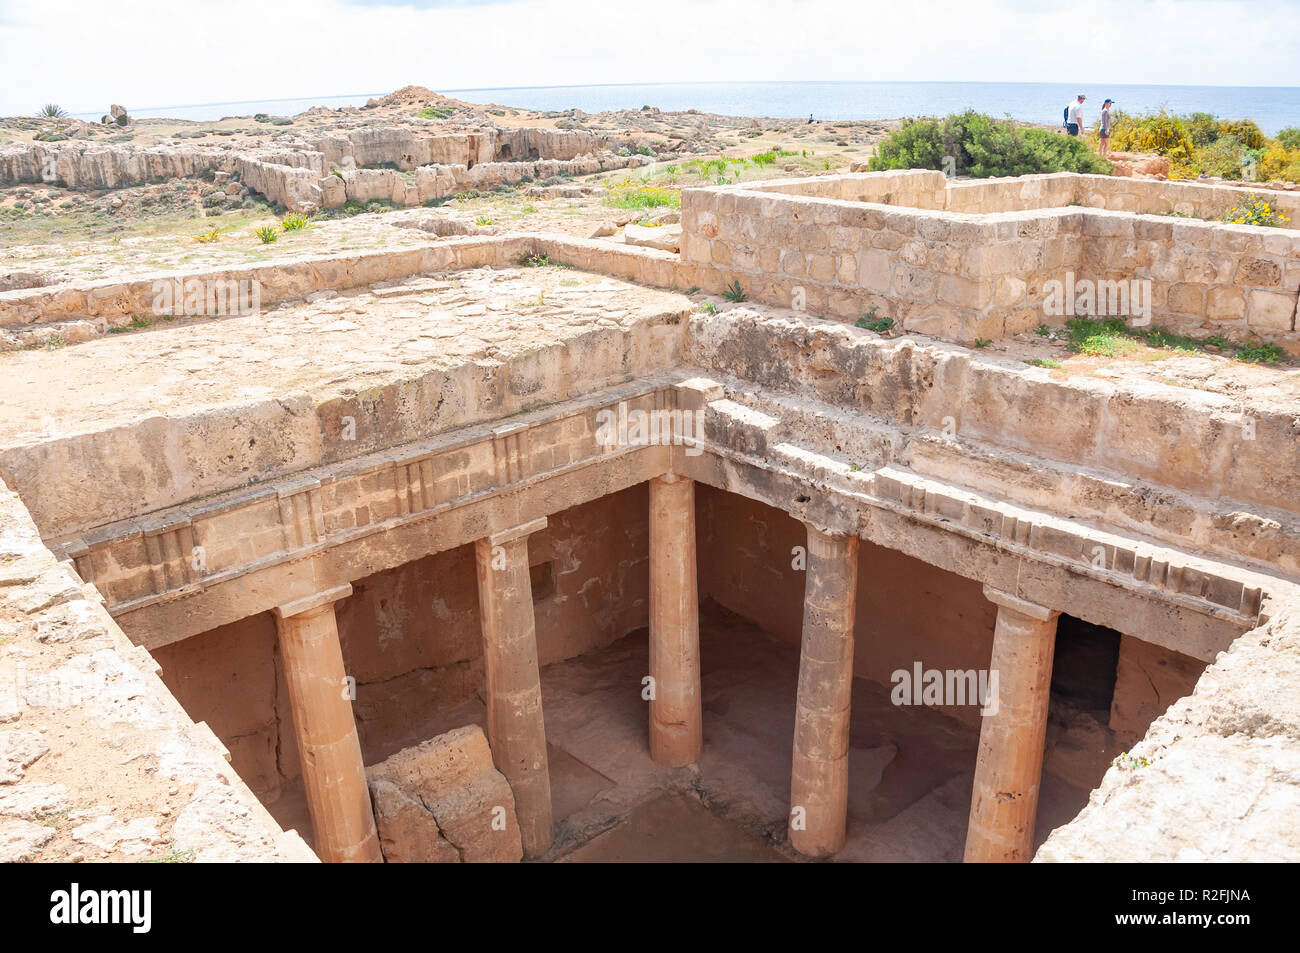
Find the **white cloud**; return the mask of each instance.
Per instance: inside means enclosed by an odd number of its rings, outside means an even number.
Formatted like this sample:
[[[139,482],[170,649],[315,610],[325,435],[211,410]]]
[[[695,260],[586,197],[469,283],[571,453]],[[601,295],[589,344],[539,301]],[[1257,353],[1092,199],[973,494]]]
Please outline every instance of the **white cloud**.
[[[502,86],[748,80],[876,80],[1137,83],[1219,85],[1287,85],[1295,82],[1292,51],[1300,46],[1300,19],[1293,4],[1250,0],[1110,0],[1070,3],[1001,0],[976,4],[918,0],[884,3],[771,0],[651,0],[647,2],[504,0],[487,4],[453,0],[413,0],[403,7],[369,0],[232,0],[180,3],[175,0],[144,0],[111,8],[90,0],[0,0],[0,114],[30,113],[51,100],[74,112],[106,110],[111,101],[133,108],[173,104],[384,92],[411,82],[439,89]]]

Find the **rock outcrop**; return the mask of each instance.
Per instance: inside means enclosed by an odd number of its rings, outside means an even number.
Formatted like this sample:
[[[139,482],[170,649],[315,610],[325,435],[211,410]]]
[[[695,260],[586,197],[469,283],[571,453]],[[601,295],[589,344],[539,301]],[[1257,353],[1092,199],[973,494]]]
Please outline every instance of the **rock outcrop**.
[[[173,179],[238,175],[245,186],[289,210],[301,212],[377,200],[412,206],[472,189],[488,189],[529,179],[588,174],[649,162],[645,156],[617,156],[605,149],[605,138],[588,133],[526,127],[506,130],[487,128],[450,134],[422,135],[419,130],[396,126],[377,126],[292,140],[283,146],[245,150],[187,145],[134,146],[129,144],[29,143],[0,149],[0,184],[45,183],[80,189],[112,189]]]

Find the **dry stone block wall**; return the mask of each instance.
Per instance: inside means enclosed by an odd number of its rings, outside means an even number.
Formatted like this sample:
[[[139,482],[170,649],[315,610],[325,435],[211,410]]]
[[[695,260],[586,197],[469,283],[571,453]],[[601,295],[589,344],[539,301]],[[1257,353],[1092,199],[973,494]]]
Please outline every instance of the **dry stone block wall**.
[[[683,197],[682,258],[703,288],[718,293],[736,281],[752,300],[852,320],[874,308],[902,328],[968,344],[1013,335],[1043,324],[1061,324],[1072,312],[1049,301],[1055,288],[1061,302],[1084,280],[1097,285],[1096,317],[1134,317],[1194,336],[1270,340],[1297,351],[1296,305],[1300,290],[1300,231],[1180,219],[1154,213],[1189,208],[1201,213],[1243,200],[1247,191],[1215,186],[1068,174],[954,184],[936,172],[890,172],[688,190]]]

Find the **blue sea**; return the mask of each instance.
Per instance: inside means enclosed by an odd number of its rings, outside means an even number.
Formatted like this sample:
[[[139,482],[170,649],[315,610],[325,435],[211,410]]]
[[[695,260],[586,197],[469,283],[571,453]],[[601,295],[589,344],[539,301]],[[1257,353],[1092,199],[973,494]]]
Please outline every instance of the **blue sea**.
[[[1141,112],[1163,108],[1176,113],[1200,111],[1231,119],[1252,118],[1269,134],[1288,126],[1300,126],[1300,87],[1159,86],[1155,85],[909,82],[804,82],[758,83],[735,82],[452,89],[438,89],[439,93],[467,101],[547,111],[577,108],[590,112],[655,106],[666,111],[694,110],[746,117],[800,118],[812,115],[821,120],[886,119],[925,115],[941,115],[970,108],[997,116],[1057,125],[1066,104],[1081,92],[1088,96],[1084,119],[1094,122],[1103,100],[1111,97],[1124,112]],[[168,106],[124,105],[137,118],[164,117],[205,120],[256,114],[291,115],[313,106],[359,106],[382,91],[338,96]]]

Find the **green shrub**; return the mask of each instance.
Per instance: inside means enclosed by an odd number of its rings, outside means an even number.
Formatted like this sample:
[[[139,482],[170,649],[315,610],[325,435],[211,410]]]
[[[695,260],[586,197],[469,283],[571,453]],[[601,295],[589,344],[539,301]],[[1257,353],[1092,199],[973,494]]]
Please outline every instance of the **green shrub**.
[[[1237,358],[1244,362],[1274,364],[1283,358],[1283,352],[1279,345],[1271,342],[1259,342],[1241,346],[1237,353]]]
[[[739,303],[747,300],[747,295],[742,288],[738,280],[734,280],[722,293],[723,297],[734,303]]]
[[[1111,148],[1118,151],[1153,153],[1169,157],[1174,164],[1185,163],[1190,160],[1196,146],[1187,121],[1162,109],[1156,113],[1133,115],[1118,110],[1112,125]],[[1205,125],[1203,119],[1197,127],[1204,136]]]
[[[1207,145],[1195,149],[1191,158],[1191,165],[1198,174],[1202,173],[1227,179],[1242,179],[1243,162],[1252,158],[1252,154],[1234,136],[1225,136],[1214,140]]]
[[[1241,120],[1227,120],[1219,122],[1220,132],[1220,137],[1229,136],[1236,138],[1244,146],[1249,149],[1258,149],[1265,146],[1265,137],[1262,131],[1254,121],[1249,119]]]
[[[1207,146],[1221,135],[1219,123],[1212,114],[1203,112],[1193,112],[1188,117],[1186,122],[1188,133],[1195,147]]]
[[[1066,171],[1108,174],[1112,166],[1093,152],[1083,140],[1040,129],[1020,129],[1010,122],[969,111],[941,118],[910,120],[881,143],[868,166],[873,171],[896,169],[934,169],[980,178]]]
[[[1276,138],[1268,138],[1253,119],[1223,120],[1201,111],[1184,116],[1173,115],[1163,111],[1142,115],[1116,114],[1111,144],[1116,150],[1155,153],[1171,159],[1171,178],[1184,179],[1204,175],[1236,180],[1243,178],[1244,167],[1253,165],[1253,177],[1262,180],[1274,178],[1300,182],[1300,128],[1293,127],[1281,130]]]
[[[280,222],[280,228],[285,232],[303,230],[307,228],[309,223],[307,217],[298,213],[290,213],[283,218]]]
[[[49,118],[64,118],[67,114],[58,104],[49,103],[42,106],[38,114],[42,117]]]
[[[254,233],[264,244],[276,242],[279,236],[279,231],[277,227],[272,225],[267,225],[256,229]]]

